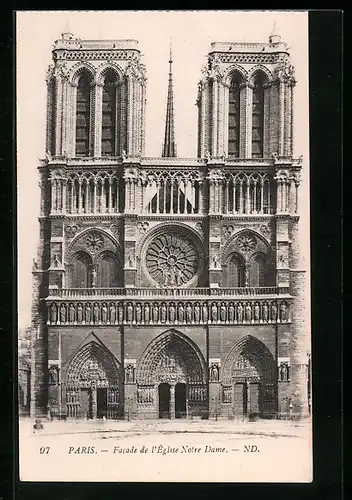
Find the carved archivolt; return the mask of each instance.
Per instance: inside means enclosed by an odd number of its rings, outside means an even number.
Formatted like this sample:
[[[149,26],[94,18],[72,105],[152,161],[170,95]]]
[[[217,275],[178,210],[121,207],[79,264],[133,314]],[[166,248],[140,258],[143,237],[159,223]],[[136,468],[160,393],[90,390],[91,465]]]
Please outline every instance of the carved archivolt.
[[[173,329],[164,333],[151,342],[143,354],[137,366],[136,380],[139,385],[155,385],[163,382],[172,383],[182,382],[190,384],[206,384],[206,366],[202,355],[194,343],[188,337]]]
[[[272,384],[276,379],[276,365],[273,357],[268,348],[259,340],[249,335],[240,340],[230,351],[225,360],[222,370],[222,382],[225,384],[232,384],[245,379],[260,380],[267,384]]]
[[[73,357],[68,368],[66,378],[66,387],[84,388],[99,387],[119,388],[120,384],[120,367],[118,362],[110,352],[104,347],[96,342],[91,341],[76,353]]]

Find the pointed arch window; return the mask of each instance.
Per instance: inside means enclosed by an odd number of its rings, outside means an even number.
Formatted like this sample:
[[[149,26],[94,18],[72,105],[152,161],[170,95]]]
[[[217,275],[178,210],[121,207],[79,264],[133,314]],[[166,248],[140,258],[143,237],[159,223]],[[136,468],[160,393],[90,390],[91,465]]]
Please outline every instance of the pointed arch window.
[[[116,106],[117,102],[116,95],[116,88],[117,80],[115,75],[111,72],[108,72],[105,78],[103,90],[102,107],[102,156],[114,155],[116,148]]]
[[[243,287],[245,284],[245,267],[243,259],[240,255],[234,253],[231,257],[228,266],[228,271],[227,276],[228,282],[228,286],[233,287]]]
[[[254,81],[253,93],[252,102],[252,158],[262,158],[263,156],[264,123],[264,77],[262,74],[258,74]]]
[[[240,80],[237,74],[232,79],[229,91],[229,107],[228,146],[228,156],[239,157],[240,131]]]
[[[91,122],[90,124],[91,92],[90,78],[88,74],[84,73],[80,78],[78,82],[76,108],[76,156],[89,156],[90,130]]]
[[[89,256],[85,252],[81,251],[74,256],[72,265],[71,276],[71,288],[90,288],[92,285],[92,262]]]

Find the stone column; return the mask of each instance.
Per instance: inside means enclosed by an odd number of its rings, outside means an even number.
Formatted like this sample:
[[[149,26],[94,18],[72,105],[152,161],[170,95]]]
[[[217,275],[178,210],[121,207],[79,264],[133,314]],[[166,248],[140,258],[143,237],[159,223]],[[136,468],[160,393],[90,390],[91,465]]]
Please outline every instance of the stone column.
[[[171,384],[173,385],[170,385],[170,417],[171,419],[175,419],[175,385]]]
[[[280,79],[279,84],[279,156],[284,156],[284,142],[285,122],[285,84],[283,79]]]
[[[103,89],[104,83],[96,83],[92,89],[92,91],[95,97],[94,118],[94,141],[93,148],[95,157],[101,157],[102,153],[101,151],[102,145],[102,107],[103,93]]]

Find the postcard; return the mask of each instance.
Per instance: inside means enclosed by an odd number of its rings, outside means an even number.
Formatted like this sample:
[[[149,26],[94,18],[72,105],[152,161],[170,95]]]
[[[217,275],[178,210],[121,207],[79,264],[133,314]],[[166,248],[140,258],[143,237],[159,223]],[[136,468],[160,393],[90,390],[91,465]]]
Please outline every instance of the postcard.
[[[19,455],[20,481],[291,483],[312,482],[310,288],[308,32],[308,12],[287,11],[17,11],[16,20],[19,341],[18,345]]]

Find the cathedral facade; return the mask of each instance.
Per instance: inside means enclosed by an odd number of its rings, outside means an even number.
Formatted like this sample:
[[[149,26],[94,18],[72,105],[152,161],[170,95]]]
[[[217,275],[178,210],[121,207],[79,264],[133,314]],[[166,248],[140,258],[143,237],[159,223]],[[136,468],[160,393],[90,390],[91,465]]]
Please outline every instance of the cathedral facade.
[[[292,414],[299,418],[308,415],[308,378],[306,341],[309,329],[305,312],[307,272],[300,267],[299,226],[299,189],[302,159],[293,158],[293,119],[295,78],[286,44],[274,32],[267,43],[212,43],[198,89],[198,157],[177,158],[174,134],[172,66],[171,53],[165,134],[161,157],[145,157],[146,71],[137,40],[81,40],[66,32],[53,44],[53,64],[47,72],[47,109],[46,154],[39,166],[41,192],[40,241],[33,267],[31,415],[44,415],[49,411],[54,418],[246,418],[252,416],[274,418]]]

